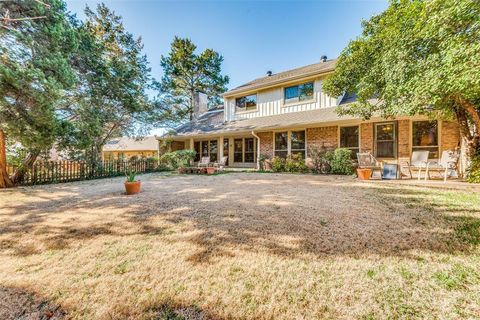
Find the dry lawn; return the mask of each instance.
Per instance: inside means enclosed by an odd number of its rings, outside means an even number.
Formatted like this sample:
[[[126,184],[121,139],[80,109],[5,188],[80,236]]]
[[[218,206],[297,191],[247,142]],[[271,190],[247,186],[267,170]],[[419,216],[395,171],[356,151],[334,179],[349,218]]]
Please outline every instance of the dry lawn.
[[[141,176],[144,191],[136,196],[124,196],[121,178],[0,191],[0,319],[63,317],[77,319],[351,319],[417,318],[428,319],[480,318],[480,188],[459,183],[375,182],[361,183],[349,177],[248,173],[232,173],[213,176],[154,174]]]

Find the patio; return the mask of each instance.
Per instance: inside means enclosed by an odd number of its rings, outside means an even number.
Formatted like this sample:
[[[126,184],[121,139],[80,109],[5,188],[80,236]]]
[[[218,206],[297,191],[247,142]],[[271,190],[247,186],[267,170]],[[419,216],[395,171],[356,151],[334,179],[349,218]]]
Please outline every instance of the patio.
[[[285,319],[300,318],[472,318],[480,315],[480,276],[478,272],[480,235],[480,187],[458,182],[402,180],[398,181],[358,181],[350,177],[260,173],[230,173],[212,176],[164,174],[141,175],[143,192],[136,196],[123,196],[123,178],[116,178],[28,188],[18,188],[0,192],[0,281],[3,294],[20,291],[59,308],[72,318],[133,319],[156,318],[165,308],[188,319],[267,318]],[[0,319],[16,315],[25,307],[6,303],[0,305]]]

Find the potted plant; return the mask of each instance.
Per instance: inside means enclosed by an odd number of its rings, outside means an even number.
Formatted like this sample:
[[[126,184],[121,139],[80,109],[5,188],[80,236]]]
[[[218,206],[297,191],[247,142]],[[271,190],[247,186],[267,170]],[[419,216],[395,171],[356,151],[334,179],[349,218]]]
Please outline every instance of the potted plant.
[[[131,195],[136,194],[140,192],[141,182],[140,180],[135,180],[136,175],[136,171],[130,170],[126,172],[126,180],[124,184],[125,185],[126,193],[127,195]]]
[[[214,174],[215,172],[215,167],[207,167],[206,170],[207,170],[207,174]]]
[[[369,180],[372,173],[372,170],[368,168],[357,168],[356,171],[357,171],[357,175],[360,180]]]
[[[187,173],[187,168],[182,166],[181,166],[177,168],[177,172],[180,174],[184,174]]]

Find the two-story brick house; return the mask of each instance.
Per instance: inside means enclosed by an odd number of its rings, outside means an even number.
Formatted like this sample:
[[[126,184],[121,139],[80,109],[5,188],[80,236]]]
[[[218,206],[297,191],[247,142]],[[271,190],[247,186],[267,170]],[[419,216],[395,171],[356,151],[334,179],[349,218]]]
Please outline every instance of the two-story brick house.
[[[228,166],[233,167],[256,167],[259,155],[285,157],[289,154],[299,153],[307,159],[312,146],[334,149],[340,147],[350,148],[354,152],[370,152],[379,160],[396,163],[407,161],[414,150],[429,150],[432,158],[437,158],[443,150],[456,150],[460,143],[459,129],[456,122],[428,119],[422,116],[407,116],[390,119],[373,118],[367,121],[350,116],[338,116],[335,110],[338,105],[352,103],[356,98],[351,96],[331,97],[322,92],[322,84],[326,76],[334,72],[336,60],[324,60],[318,63],[275,74],[269,74],[233,89],[223,94],[224,106],[201,114],[193,121],[178,128],[175,135],[169,137],[174,140],[173,149],[193,149],[197,151],[197,159],[201,156],[209,156],[212,162],[218,160],[221,155],[228,156]]]

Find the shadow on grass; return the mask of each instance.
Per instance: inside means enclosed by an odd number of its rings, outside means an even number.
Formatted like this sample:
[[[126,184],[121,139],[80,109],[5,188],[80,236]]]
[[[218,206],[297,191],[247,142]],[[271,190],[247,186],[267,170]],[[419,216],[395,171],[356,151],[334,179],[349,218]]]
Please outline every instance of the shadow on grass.
[[[36,294],[24,289],[0,286],[0,319],[10,320],[25,319],[37,319],[41,320],[45,319],[54,320],[62,319],[66,316],[66,312],[59,306],[52,303],[46,299],[40,297]]]
[[[416,258],[412,252],[417,250],[441,253],[470,252],[472,248],[480,243],[480,201],[472,193],[408,185],[359,183],[349,177],[301,175],[272,175],[247,173],[205,177],[190,175],[158,179],[154,176],[143,181],[143,192],[133,197],[124,196],[120,179],[103,180],[98,185],[78,184],[64,185],[60,188],[48,187],[49,194],[40,193],[40,197],[26,204],[10,204],[0,209],[0,250],[8,250],[18,255],[35,254],[42,250],[58,250],[68,248],[71,244],[101,236],[165,236],[166,228],[191,231],[189,235],[173,241],[188,241],[198,250],[187,259],[193,263],[211,263],[213,259],[234,255],[236,250],[262,251],[286,257],[313,255],[320,257],[348,256],[353,257],[369,254]],[[34,244],[26,245],[24,239],[30,237],[43,244],[43,249]]]

